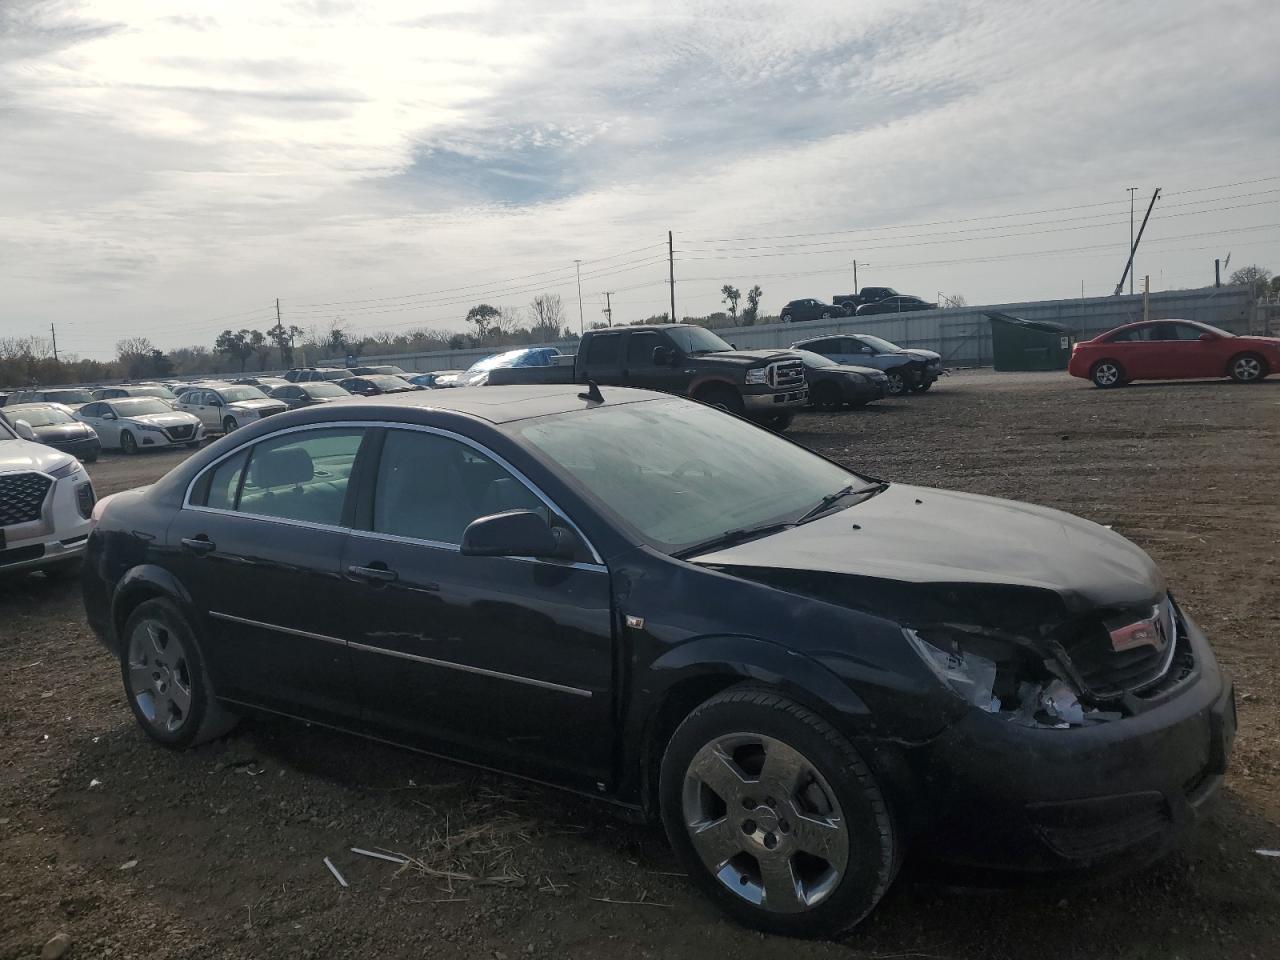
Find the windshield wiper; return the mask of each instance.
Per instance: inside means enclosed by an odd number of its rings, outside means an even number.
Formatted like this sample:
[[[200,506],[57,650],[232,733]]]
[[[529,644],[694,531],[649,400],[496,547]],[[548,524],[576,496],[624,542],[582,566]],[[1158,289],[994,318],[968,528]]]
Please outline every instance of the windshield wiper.
[[[715,548],[732,546],[793,527],[796,523],[790,520],[773,522],[732,530],[678,551],[673,554],[677,558],[683,559],[703,553]]]
[[[890,485],[886,482],[878,481],[867,486],[859,487],[850,484],[831,494],[826,495],[811,509],[797,519],[795,524],[802,524],[814,519],[826,511],[838,501],[848,496],[865,494],[871,496],[880,493]]]

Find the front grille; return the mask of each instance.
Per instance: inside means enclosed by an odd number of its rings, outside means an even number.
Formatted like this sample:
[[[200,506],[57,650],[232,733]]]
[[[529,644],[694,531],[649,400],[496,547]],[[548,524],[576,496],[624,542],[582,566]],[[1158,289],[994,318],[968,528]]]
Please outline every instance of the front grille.
[[[258,413],[260,418],[266,417],[272,415],[283,412],[288,408],[285,407],[272,407],[266,408],[259,409]]]
[[[0,527],[39,520],[43,503],[53,481],[43,474],[29,473],[12,473],[0,475]]]
[[[169,427],[165,428],[165,432],[169,439],[175,441],[189,440],[195,434],[195,426],[190,424]]]
[[[1109,631],[1100,623],[1083,632],[1077,640],[1065,648],[1087,692],[1097,698],[1116,699],[1128,692],[1141,691],[1155,684],[1168,672],[1178,646],[1178,623],[1171,599],[1167,597],[1155,608],[1156,631],[1162,641],[1157,645],[1146,644],[1118,651],[1114,648]]]
[[[767,370],[768,383],[775,388],[789,388],[801,386],[805,383],[805,376],[803,362],[799,360],[792,361],[781,361],[770,364]]]

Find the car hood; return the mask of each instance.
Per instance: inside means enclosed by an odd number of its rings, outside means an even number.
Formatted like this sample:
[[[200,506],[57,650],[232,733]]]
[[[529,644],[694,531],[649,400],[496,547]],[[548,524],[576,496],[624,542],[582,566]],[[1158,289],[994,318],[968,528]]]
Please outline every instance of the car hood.
[[[763,362],[774,362],[787,360],[798,361],[802,358],[787,350],[763,349],[765,350],[739,350],[691,355],[688,359],[704,363],[719,363],[728,366],[742,367],[755,366]]]
[[[886,378],[886,374],[881,369],[848,364],[840,364],[833,367],[816,368],[807,372],[815,374],[820,374],[824,372],[835,373],[854,373],[875,379]]]
[[[911,348],[909,349],[905,348],[897,352],[900,354],[904,354],[923,361],[941,361],[941,354],[928,350]]]
[[[96,434],[88,424],[78,422],[74,423],[49,424],[32,429],[42,443],[55,443],[79,439]]]
[[[163,427],[185,426],[200,422],[194,415],[178,411],[170,413],[145,414],[122,418],[123,420]]]
[[[1072,614],[1102,607],[1127,607],[1150,603],[1166,590],[1161,572],[1142,549],[1104,526],[1056,510],[1025,503],[939,489],[893,484],[881,493],[850,508],[778,534],[699,556],[697,564],[729,568],[769,568],[828,573],[913,584],[978,584],[1036,588],[1056,593]]]
[[[1252,344],[1256,344],[1268,346],[1272,348],[1280,348],[1280,337],[1273,337],[1248,335],[1249,336],[1238,336],[1236,340]]]
[[[63,466],[74,459],[67,454],[45,445],[20,439],[0,439],[0,472],[33,470],[47,472]]]
[[[242,401],[234,401],[228,404],[228,408],[235,409],[245,409],[258,410],[272,408],[280,408],[285,406],[281,401],[268,398],[254,399]]]

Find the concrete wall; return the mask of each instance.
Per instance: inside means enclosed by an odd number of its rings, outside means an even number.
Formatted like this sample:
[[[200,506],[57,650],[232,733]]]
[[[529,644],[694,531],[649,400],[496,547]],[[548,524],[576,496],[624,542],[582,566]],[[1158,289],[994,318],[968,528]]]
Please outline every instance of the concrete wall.
[[[1082,340],[1117,326],[1143,319],[1142,295],[1120,296],[1000,304],[788,324],[772,324],[716,330],[719,335],[742,349],[789,346],[793,341],[848,331],[873,334],[904,346],[939,351],[948,366],[983,366],[991,364],[991,332],[986,312],[998,311],[1029,319],[1054,321],[1073,328]],[[1211,324],[1238,333],[1248,333],[1254,317],[1253,301],[1247,285],[1154,293],[1150,297],[1151,319],[1188,319]],[[416,354],[360,357],[363,364],[394,363],[407,370],[422,371],[465,368],[491,354],[507,348],[447,351]],[[568,354],[576,351],[576,340],[550,343]]]

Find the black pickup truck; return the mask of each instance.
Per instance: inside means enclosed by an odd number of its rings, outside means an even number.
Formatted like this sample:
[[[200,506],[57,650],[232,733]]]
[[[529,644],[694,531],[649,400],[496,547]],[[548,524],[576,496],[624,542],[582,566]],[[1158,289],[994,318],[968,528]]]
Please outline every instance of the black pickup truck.
[[[635,387],[685,396],[749,418],[777,431],[789,426],[795,412],[807,404],[808,395],[803,362],[795,353],[776,349],[740,351],[712,332],[696,325],[668,324],[601,329],[585,332],[573,361],[546,367],[508,368],[491,370],[488,385],[535,383],[586,383]]]
[[[879,302],[889,298],[901,296],[893,287],[862,287],[858,293],[840,294],[833,295],[832,301],[836,306],[843,307],[848,315],[852,316],[860,306]]]

